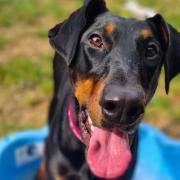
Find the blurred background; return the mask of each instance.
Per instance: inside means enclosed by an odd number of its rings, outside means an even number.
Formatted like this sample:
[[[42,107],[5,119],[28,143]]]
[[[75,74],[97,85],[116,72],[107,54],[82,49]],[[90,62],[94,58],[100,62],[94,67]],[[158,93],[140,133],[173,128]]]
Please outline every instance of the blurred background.
[[[25,129],[42,127],[46,122],[49,103],[52,95],[52,63],[53,51],[50,46],[48,41],[47,34],[48,30],[56,24],[68,17],[73,11],[82,5],[82,0],[0,0],[0,137],[15,131]],[[162,74],[160,78],[158,89],[155,96],[150,104],[148,105],[144,119],[154,126],[159,128],[172,137],[180,138],[180,75],[175,78],[172,82],[170,92],[168,96],[165,94],[164,83],[164,75],[162,69]],[[126,17],[134,17],[141,18],[145,15],[150,15],[157,12],[163,15],[167,22],[173,25],[176,29],[180,31],[180,0],[139,0],[135,1],[115,0],[106,0],[108,7],[114,13]]]

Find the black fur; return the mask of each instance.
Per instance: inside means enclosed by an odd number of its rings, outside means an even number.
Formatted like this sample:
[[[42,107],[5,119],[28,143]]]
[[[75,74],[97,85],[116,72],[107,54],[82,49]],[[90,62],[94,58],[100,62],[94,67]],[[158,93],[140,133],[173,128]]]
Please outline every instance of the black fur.
[[[74,99],[73,104],[75,110],[76,102],[73,90],[73,84],[75,81],[73,74],[77,72],[84,77],[92,77],[97,81],[105,72],[107,76],[105,84],[105,89],[114,84],[118,84],[119,87],[130,90],[135,88],[137,92],[139,101],[145,101],[144,107],[150,101],[156,89],[161,68],[164,64],[165,68],[165,74],[166,90],[168,93],[170,80],[180,72],[180,54],[178,50],[180,49],[180,34],[172,26],[168,25],[160,15],[141,21],[114,16],[109,13],[103,0],[86,0],[82,8],[76,11],[64,22],[57,25],[49,31],[49,36],[50,42],[56,51],[53,64],[54,74],[54,95],[51,104],[49,114],[49,126],[50,132],[46,146],[46,157],[47,161],[46,165],[47,175],[48,179],[55,179],[54,172],[67,178],[64,179],[74,179],[90,180],[101,179],[94,176],[89,169],[85,157],[85,145],[80,142],[73,134],[69,126],[67,114],[70,99]],[[132,177],[137,157],[138,130],[137,129],[132,138],[131,151],[133,155],[133,159],[127,171],[123,176],[117,179],[128,180]],[[106,43],[106,48],[101,51],[87,43],[87,37],[94,31],[100,33]],[[158,55],[154,59],[148,60],[143,54],[148,43],[155,43],[158,48]],[[102,27],[108,23],[112,23],[114,27],[114,32],[110,35],[104,35],[101,31]],[[147,29],[151,31],[151,37],[147,40],[142,39],[138,33],[143,29]],[[144,91],[147,91],[147,97],[144,96]],[[77,122],[78,120],[76,112],[74,112]],[[130,122],[125,121],[126,125]]]

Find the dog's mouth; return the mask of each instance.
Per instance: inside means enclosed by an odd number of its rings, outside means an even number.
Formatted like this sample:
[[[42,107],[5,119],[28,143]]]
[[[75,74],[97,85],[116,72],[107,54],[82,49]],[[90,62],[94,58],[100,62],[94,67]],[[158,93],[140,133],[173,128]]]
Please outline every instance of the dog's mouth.
[[[80,110],[79,114],[80,126],[81,137],[84,144],[85,143],[87,147],[86,152],[86,158],[90,168],[93,173],[98,177],[102,178],[113,179],[119,177],[123,175],[127,169],[131,160],[131,153],[130,149],[128,131],[121,130],[119,127],[112,127],[107,129],[105,128],[94,126],[87,109],[84,107]]]
[[[79,114],[80,126],[81,136],[84,143],[88,146],[89,146],[90,139],[92,135],[94,130],[94,126],[93,125],[90,117],[86,108],[82,108],[82,109]]]

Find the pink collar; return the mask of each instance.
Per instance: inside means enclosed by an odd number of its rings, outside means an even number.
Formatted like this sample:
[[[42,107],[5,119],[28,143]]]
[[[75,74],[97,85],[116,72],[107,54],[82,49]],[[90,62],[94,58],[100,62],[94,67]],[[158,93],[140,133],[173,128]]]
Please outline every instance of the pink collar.
[[[68,119],[70,127],[75,136],[82,142],[82,138],[81,135],[80,130],[77,126],[75,122],[75,119],[73,113],[73,108],[72,101],[70,101],[68,109]]]

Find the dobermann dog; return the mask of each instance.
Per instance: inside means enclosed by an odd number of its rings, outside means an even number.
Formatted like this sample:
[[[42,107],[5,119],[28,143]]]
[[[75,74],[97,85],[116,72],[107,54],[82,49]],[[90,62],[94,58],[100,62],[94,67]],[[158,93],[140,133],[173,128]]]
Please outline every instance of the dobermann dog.
[[[121,17],[112,15],[107,8],[104,0],[85,0],[83,6],[72,14],[68,19],[52,28],[49,32],[50,43],[55,50],[54,65],[54,95],[51,103],[49,115],[49,135],[47,140],[44,159],[37,174],[37,178],[42,179],[56,180],[60,179],[67,180],[81,180],[114,179],[130,180],[132,176],[136,161],[138,137],[137,135],[139,123],[143,117],[145,107],[152,97],[156,89],[161,68],[164,66],[165,72],[165,89],[168,94],[171,79],[177,75],[180,71],[180,34],[159,15],[143,20],[128,19]]]

